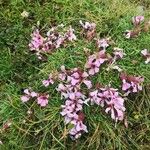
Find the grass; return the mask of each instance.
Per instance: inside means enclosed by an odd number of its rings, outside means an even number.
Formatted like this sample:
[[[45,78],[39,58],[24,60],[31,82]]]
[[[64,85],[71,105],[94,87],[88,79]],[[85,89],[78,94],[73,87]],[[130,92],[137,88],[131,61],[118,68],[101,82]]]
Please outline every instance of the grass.
[[[150,33],[143,33],[137,38],[128,40],[123,37],[122,32],[132,28],[131,17],[139,14],[137,7],[140,5],[144,6],[144,16],[148,19],[150,16],[150,9],[148,0],[133,1],[129,0],[78,0],[74,1],[68,0],[39,0],[35,1],[31,0],[0,0],[0,10],[0,46],[1,50],[0,65],[0,88],[1,92],[0,97],[0,129],[6,121],[11,120],[13,125],[6,131],[0,130],[0,139],[3,143],[0,148],[6,150],[12,149],[17,150],[23,149],[38,150],[46,150],[50,149],[54,150],[71,149],[85,149],[94,150],[98,149],[109,150],[142,150],[149,149],[150,145],[150,85],[150,65],[145,65],[143,60],[140,55],[140,51],[145,48],[149,49]],[[86,57],[83,52],[83,48],[88,48],[93,52],[95,47],[94,42],[88,42],[80,36],[79,20],[91,21],[96,23],[98,36],[104,37],[111,36],[114,41],[116,46],[124,49],[127,56],[119,62],[120,67],[130,74],[141,75],[145,78],[144,89],[142,92],[131,97],[126,102],[126,106],[127,110],[126,115],[128,119],[129,127],[125,128],[122,122],[115,125],[113,121],[105,114],[103,110],[96,106],[92,106],[84,109],[86,116],[86,123],[88,127],[89,133],[83,135],[78,141],[72,141],[67,135],[67,127],[64,125],[63,120],[59,113],[62,102],[59,95],[54,89],[54,87],[50,87],[49,91],[51,98],[47,107],[43,109],[39,108],[35,103],[22,104],[20,100],[22,89],[30,86],[34,89],[40,91],[44,91],[41,82],[48,74],[48,73],[57,69],[63,64],[68,68],[72,68],[78,66],[83,67]],[[78,39],[74,44],[70,44],[65,48],[60,49],[48,57],[48,62],[40,62],[34,55],[29,52],[28,45],[32,28],[38,21],[40,21],[40,25],[43,31],[53,24],[57,24],[64,23],[66,26],[71,24],[75,29],[77,33]],[[111,81],[112,87],[120,88],[120,83],[117,72],[111,71],[107,73],[104,66],[101,72],[93,80],[94,83],[99,82],[103,84],[107,84]],[[24,19],[20,16],[24,9],[30,13],[29,18]],[[27,111],[31,109],[34,113],[28,116]],[[138,62],[135,65],[133,59]]]

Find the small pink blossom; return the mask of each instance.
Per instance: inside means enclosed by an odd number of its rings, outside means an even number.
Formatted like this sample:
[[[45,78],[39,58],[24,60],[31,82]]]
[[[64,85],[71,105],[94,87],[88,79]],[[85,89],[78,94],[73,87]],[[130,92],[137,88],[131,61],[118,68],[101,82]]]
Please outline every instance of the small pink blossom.
[[[72,41],[77,39],[74,33],[74,29],[72,29],[71,25],[69,29],[66,33],[65,36],[69,41]]]
[[[150,63],[150,52],[146,49],[145,49],[141,51],[141,53],[146,60],[145,59],[145,64],[146,64]]]
[[[84,23],[80,20],[79,22],[82,27],[86,30],[92,30],[96,28],[96,24],[94,23],[86,22]]]
[[[48,94],[46,95],[42,95],[38,96],[37,101],[37,102],[41,107],[45,107],[48,103],[49,94],[48,96]]]
[[[135,16],[133,17],[132,18],[132,22],[134,26],[140,25],[144,20],[144,16]]]
[[[49,86],[50,84],[54,84],[54,81],[53,76],[54,75],[50,74],[48,79],[47,80],[43,80],[42,82],[45,87]]]
[[[26,102],[29,101],[30,98],[27,94],[26,96],[22,96],[21,98],[22,102]]]
[[[106,50],[106,49],[109,45],[109,40],[111,39],[107,38],[102,38],[104,39],[98,39],[96,43],[98,48],[101,50]]]
[[[126,92],[126,96],[127,95],[130,93],[135,93],[142,90],[142,86],[141,85],[144,80],[144,79],[145,78],[139,77],[128,75],[124,73],[123,72],[120,76],[120,77],[122,81],[122,90]]]
[[[113,55],[114,53],[114,57],[117,59],[119,59],[123,58],[124,55],[126,55],[123,51],[123,49],[116,47],[114,49]]]
[[[29,43],[30,50],[36,50],[40,48],[40,46],[42,46],[44,42],[44,39],[40,34],[38,29],[36,29],[31,35],[32,39],[30,45]]]
[[[107,61],[107,56],[106,58],[105,50],[103,50],[101,51],[89,56],[88,59],[88,60],[85,65],[85,68],[89,69],[88,70],[89,75],[93,75],[99,72],[99,68],[101,65],[102,64],[106,61]]]
[[[124,35],[126,39],[130,39],[132,36],[132,31],[130,30],[126,30],[124,33]]]
[[[30,100],[31,98],[39,96],[38,95],[38,94],[30,89],[25,89],[24,92],[24,94],[21,98],[22,102],[26,102]]]

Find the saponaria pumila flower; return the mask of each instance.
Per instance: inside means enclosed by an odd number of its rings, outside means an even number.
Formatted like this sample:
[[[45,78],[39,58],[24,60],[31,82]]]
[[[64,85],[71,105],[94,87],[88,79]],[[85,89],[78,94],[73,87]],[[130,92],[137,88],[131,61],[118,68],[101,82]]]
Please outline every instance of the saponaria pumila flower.
[[[121,73],[120,78],[122,81],[122,90],[126,92],[125,93],[126,96],[131,93],[135,93],[142,90],[142,83],[144,82],[144,78],[139,76],[135,76],[124,74],[126,73]]]
[[[42,82],[45,87],[49,86],[50,84],[54,84],[55,80],[52,74],[50,72],[48,79],[47,80],[43,80]]]
[[[111,118],[117,122],[119,119],[120,121],[124,119],[125,106],[124,105],[124,100],[120,95],[118,91],[118,89],[115,89],[110,87],[106,87],[104,88],[99,88],[89,93],[89,100],[92,104],[96,104],[102,107],[105,107],[105,112],[108,113],[110,112],[111,116]]]
[[[101,39],[97,39],[96,44],[100,51],[101,50],[106,50],[107,47],[109,47],[110,39],[111,38],[105,38]]]
[[[146,49],[145,49],[141,51],[142,56],[146,59],[145,61],[145,65],[146,64],[150,63],[150,52]]]
[[[35,99],[37,103],[38,104],[42,107],[45,107],[48,103],[49,94],[42,93],[38,93],[33,91],[30,89],[25,89],[24,92],[24,94],[21,98],[22,102],[24,102],[24,103],[32,99]]]
[[[93,75],[99,72],[99,71],[101,64],[102,64],[106,61],[108,60],[106,55],[105,50],[100,50],[102,51],[97,52],[92,55],[89,56],[87,61],[85,65],[85,68],[88,69],[88,73],[89,75]]]
[[[82,93],[81,86],[83,84],[85,84],[89,90],[92,86],[92,85],[91,81],[87,79],[89,75],[85,72],[84,72],[77,68],[75,68],[70,71],[71,70],[66,70],[64,66],[61,67],[61,71],[58,75],[60,82],[57,88],[57,92],[58,90],[61,94],[62,99],[65,99],[65,104],[61,106],[62,110],[61,115],[64,116],[66,125],[67,124],[72,124],[73,126],[73,127],[69,132],[70,135],[72,139],[76,139],[80,137],[84,132],[88,132],[87,129],[86,125],[83,123],[84,119],[84,115],[82,111],[84,103],[85,105],[86,103],[86,96]]]
[[[111,117],[115,122],[123,120],[125,112],[124,99],[120,95],[117,89],[109,87],[102,88],[98,88],[93,91],[91,90],[92,86],[92,82],[88,78],[93,75],[99,72],[100,67],[104,62],[109,61],[113,66],[117,60],[122,59],[125,54],[122,49],[118,48],[114,48],[113,55],[110,59],[106,53],[106,49],[110,43],[109,38],[97,39],[97,46],[100,50],[89,56],[87,61],[85,65],[85,72],[78,68],[75,68],[70,70],[66,70],[64,66],[61,66],[61,70],[56,74],[50,74],[48,78],[42,82],[45,87],[47,87],[52,84],[57,80],[59,84],[56,89],[57,91],[61,93],[61,99],[65,100],[64,104],[60,106],[62,110],[60,114],[64,117],[65,124],[70,124],[74,126],[69,130],[70,137],[73,139],[78,139],[84,132],[88,132],[87,130],[87,126],[84,124],[85,116],[83,112],[83,108],[86,103],[90,101],[92,105],[93,104],[101,105],[100,106],[105,108],[105,113],[110,113]],[[74,29],[70,26],[69,30],[65,34],[60,34],[56,29],[58,28],[51,28],[47,33],[46,37],[41,36],[38,29],[33,32],[32,36],[32,40],[29,45],[31,50],[36,51],[37,56],[42,59],[42,52],[50,52],[58,48],[66,42],[76,40],[76,36],[74,34]],[[143,89],[141,85],[144,79],[140,77],[129,76],[125,74],[120,76],[123,83],[122,88],[127,94],[137,92]],[[25,89],[24,94],[21,98],[22,101],[25,102],[29,101],[31,99],[36,98],[36,101],[40,106],[45,107],[48,103],[49,95],[45,93],[43,94],[34,92],[30,89]],[[89,33],[93,39],[95,32],[96,24],[87,22],[83,23],[81,20],[80,23],[84,30],[88,39]],[[121,72],[122,70],[115,64],[114,68]],[[83,84],[87,88],[86,92],[82,89]],[[130,32],[129,38],[132,36]],[[141,53],[147,55],[146,52]],[[89,93],[89,97],[87,98],[88,93]]]
[[[136,16],[132,17],[132,22],[134,26],[138,26],[139,25],[144,21],[144,16]]]
[[[55,50],[62,46],[68,41],[73,41],[77,39],[75,34],[74,33],[74,29],[70,26],[68,30],[66,32],[62,33],[61,34],[58,30],[58,27],[61,27],[59,26],[55,27],[52,27],[47,33],[45,37],[43,37],[40,33],[39,29],[35,29],[31,35],[31,43],[30,41],[29,46],[30,50],[35,52],[38,57],[38,59],[42,59],[43,58],[43,54],[46,53],[51,53]]]

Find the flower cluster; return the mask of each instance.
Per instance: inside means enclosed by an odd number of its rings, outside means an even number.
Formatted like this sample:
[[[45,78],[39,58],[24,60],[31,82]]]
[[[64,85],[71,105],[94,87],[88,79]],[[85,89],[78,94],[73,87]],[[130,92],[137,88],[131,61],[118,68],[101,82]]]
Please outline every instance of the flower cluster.
[[[39,30],[38,29],[34,30],[32,34],[31,35],[32,38],[30,44],[29,42],[29,46],[30,50],[35,52],[39,59],[42,59],[42,54],[47,53],[51,53],[56,49],[57,49],[61,46],[65,44],[67,41],[71,41],[76,40],[76,37],[74,33],[74,29],[72,29],[71,25],[68,30],[64,33],[62,34],[57,31],[57,29],[59,26],[54,28],[52,28],[48,31],[46,37],[44,37],[41,35]]]
[[[141,51],[141,53],[146,60],[145,59],[145,64],[146,64],[150,63],[150,52],[146,49],[145,49]]]
[[[111,118],[117,122],[119,120],[123,120],[124,118],[125,107],[124,104],[124,100],[119,94],[118,89],[111,88],[109,87],[104,87],[106,88],[102,88],[96,89],[96,90],[89,93],[89,99],[92,104],[94,104],[94,103],[102,107],[103,107],[107,108],[105,110],[106,113],[110,112],[111,114]]]
[[[76,139],[80,137],[83,132],[87,132],[87,128],[86,125],[83,124],[84,119],[84,115],[82,111],[83,105],[84,104],[86,103],[85,99],[86,97],[82,92],[81,87],[82,83],[86,85],[89,90],[92,86],[92,85],[91,81],[87,79],[88,75],[86,72],[84,72],[77,68],[72,69],[71,71],[69,70],[67,71],[64,66],[61,67],[61,71],[58,75],[60,82],[57,88],[57,92],[58,90],[61,94],[62,99],[65,99],[65,104],[61,106],[62,108],[62,110],[61,115],[64,116],[66,125],[67,124],[70,124],[69,123],[73,125],[73,127],[69,132],[70,135],[72,139]]]
[[[25,89],[24,92],[24,94],[21,98],[22,102],[26,102],[30,100],[31,99],[36,98],[36,99],[37,105],[38,103],[41,107],[45,107],[48,103],[49,94],[48,96],[48,94],[44,94],[38,93],[35,92],[30,89]]]
[[[73,139],[78,139],[83,133],[87,132],[87,126],[84,124],[85,118],[83,111],[84,104],[88,105],[87,102],[91,101],[91,104],[96,104],[104,108],[106,113],[110,114],[112,119],[116,122],[119,120],[122,121],[124,118],[125,111],[124,100],[120,95],[117,89],[111,88],[110,86],[102,87],[95,86],[95,90],[90,78],[94,75],[99,72],[100,68],[103,63],[108,62],[108,68],[105,70],[109,70],[110,68],[118,70],[121,74],[120,77],[122,81],[122,90],[126,92],[124,96],[126,96],[130,93],[135,93],[142,90],[142,86],[141,85],[145,78],[133,76],[122,73],[122,69],[115,63],[126,55],[123,49],[116,47],[113,48],[112,55],[106,53],[106,49],[111,45],[110,38],[103,38],[101,39],[96,39],[96,43],[98,51],[90,55],[87,60],[85,64],[84,70],[77,68],[66,70],[65,66],[61,66],[60,71],[49,74],[48,79],[41,81],[46,88],[50,85],[54,84],[55,81],[58,81],[58,85],[56,89],[61,95],[61,99],[65,100],[63,105],[61,105],[61,110],[60,114],[64,117],[64,122],[72,127],[69,131],[70,137]],[[69,30],[62,34],[60,34],[57,30],[58,27],[54,27],[50,29],[47,33],[46,37],[43,37],[37,28],[33,33],[31,43],[29,44],[30,50],[35,51],[39,59],[42,59],[42,54],[46,52],[46,53],[50,53],[54,50],[65,44],[68,41],[72,41],[77,39],[74,33],[74,29],[70,26]],[[22,102],[26,102],[31,99],[35,99],[35,100],[40,106],[45,107],[48,103],[49,94],[43,93],[44,94],[34,92],[30,89],[25,89],[24,94],[21,98]],[[94,38],[96,29],[96,24],[87,22],[84,23],[81,20],[80,23],[83,29],[83,34],[90,40]],[[132,21],[136,29],[144,19],[142,16],[132,17]],[[126,33],[126,38],[130,38],[135,36],[140,33],[141,29],[137,29]],[[150,54],[147,49],[141,51],[142,55],[146,58],[145,64],[150,62]]]
[[[124,73],[121,73],[120,77],[122,81],[122,90],[125,91],[125,95],[128,95],[130,93],[135,93],[142,90],[142,86],[141,85],[144,80],[145,79],[141,77],[131,76],[133,75],[128,75]]]

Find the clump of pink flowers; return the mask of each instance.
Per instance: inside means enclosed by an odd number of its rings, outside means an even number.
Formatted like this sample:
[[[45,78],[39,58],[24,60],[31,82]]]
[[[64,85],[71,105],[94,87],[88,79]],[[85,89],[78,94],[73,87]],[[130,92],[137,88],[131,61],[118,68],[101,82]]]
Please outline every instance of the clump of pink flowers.
[[[49,96],[48,94],[43,94],[35,92],[30,89],[25,89],[24,92],[24,94],[21,98],[22,102],[24,102],[24,103],[32,99],[35,99],[37,103],[38,104],[42,107],[44,107],[48,104],[48,100]]]
[[[32,37],[30,44],[29,42],[29,46],[30,50],[35,52],[39,59],[42,59],[43,58],[43,54],[46,53],[51,53],[55,50],[62,46],[68,41],[73,41],[77,39],[75,34],[74,33],[74,29],[70,26],[68,30],[64,33],[61,33],[57,30],[59,26],[54,28],[52,28],[47,32],[46,36],[43,37],[40,33],[39,29],[34,30],[32,34],[31,35],[31,39]]]
[[[125,95],[127,95],[131,93],[135,93],[142,90],[142,84],[144,80],[144,78],[140,77],[138,77],[130,75],[124,74],[126,73],[121,73],[120,77],[122,81],[122,90],[125,91]]]
[[[92,85],[91,81],[87,79],[89,75],[85,72],[84,72],[77,68],[75,68],[71,70],[66,70],[64,66],[63,67],[62,65],[60,74],[58,74],[58,75],[60,82],[57,88],[57,92],[58,90],[61,94],[62,99],[65,99],[65,104],[61,106],[62,110],[61,115],[64,116],[66,125],[67,124],[70,124],[69,123],[73,125],[73,127],[69,132],[70,135],[72,139],[76,139],[80,137],[82,133],[87,132],[88,132],[87,129],[86,125],[83,123],[84,119],[84,115],[82,111],[83,107],[83,106],[86,102],[86,97],[83,93],[81,89],[82,84],[85,84],[89,90],[92,86]]]
[[[48,79],[42,81],[43,85],[47,87],[57,82],[57,86],[56,90],[60,93],[62,101],[64,101],[62,106],[61,104],[61,110],[60,114],[64,117],[64,121],[66,125],[72,125],[69,134],[72,139],[77,139],[84,133],[88,133],[87,127],[85,124],[85,115],[83,112],[83,106],[88,105],[89,107],[88,101],[91,105],[96,104],[104,108],[106,113],[110,115],[112,119],[116,122],[124,120],[127,121],[124,117],[126,108],[125,107],[125,101],[118,89],[113,88],[109,86],[100,87],[96,86],[95,89],[90,78],[100,71],[101,65],[108,61],[108,68],[106,68],[107,72],[110,68],[115,69],[121,72],[120,78],[122,81],[122,91],[125,91],[124,97],[131,93],[135,93],[142,90],[142,84],[145,78],[130,75],[123,73],[121,68],[115,63],[126,55],[123,49],[116,47],[113,48],[112,54],[106,54],[106,49],[110,46],[111,48],[110,38],[105,38],[99,39],[95,38],[98,51],[88,56],[87,60],[84,66],[84,70],[80,69],[81,68],[66,69],[65,66],[61,66],[60,71],[49,74]],[[35,52],[39,59],[42,59],[44,53],[50,53],[62,46],[69,41],[73,41],[77,39],[74,33],[74,29],[70,26],[68,30],[64,32],[58,32],[58,26],[50,29],[45,37],[41,35],[39,30],[37,28],[31,35],[32,39],[29,45],[31,51],[35,51]],[[44,107],[48,105],[49,94],[45,93],[39,93],[35,92],[29,88],[24,90],[24,94],[21,98],[22,102],[26,102],[30,100],[34,100],[39,106]],[[83,30],[83,34],[86,35],[87,39],[90,40],[95,36],[96,27],[96,23],[84,22],[80,21],[80,25],[82,26]],[[139,26],[144,19],[144,16],[137,16],[132,18],[132,21],[135,27]],[[146,48],[140,52],[146,59],[145,63],[150,63],[150,53]],[[126,38],[130,38],[138,35],[139,31],[128,30],[125,35]]]
[[[125,107],[124,104],[124,100],[120,95],[118,91],[118,89],[115,89],[110,87],[107,87],[103,88],[99,88],[94,91],[90,92],[89,95],[89,99],[92,104],[94,104],[94,103],[102,107],[105,107],[105,112],[108,113],[110,112],[111,116],[111,118],[117,122],[119,120],[123,120],[124,118]]]
[[[146,49],[145,49],[141,51],[142,56],[146,59],[145,61],[145,65],[146,64],[150,63],[150,52]]]

